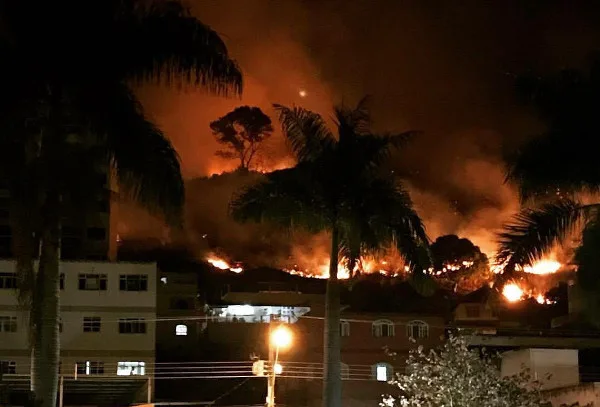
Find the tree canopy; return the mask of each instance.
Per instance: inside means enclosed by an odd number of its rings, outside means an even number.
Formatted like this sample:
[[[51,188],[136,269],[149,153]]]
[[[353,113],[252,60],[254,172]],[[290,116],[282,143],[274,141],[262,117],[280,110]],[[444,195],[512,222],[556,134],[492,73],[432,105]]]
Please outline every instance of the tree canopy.
[[[489,355],[482,355],[476,350],[469,349],[467,338],[451,336],[439,350],[425,351],[421,346],[411,351],[406,364],[406,374],[399,374],[390,383],[399,394],[384,396],[381,405],[385,407],[471,407],[475,406],[498,407],[540,407],[547,406],[542,399],[538,386],[531,382],[525,371],[520,375],[509,377],[502,377],[500,372]]]
[[[455,235],[444,235],[439,237],[431,244],[430,248],[433,261],[434,273],[437,279],[456,291],[472,291],[480,287],[489,280],[491,273],[487,256],[476,246],[468,239],[459,237]]]
[[[273,129],[270,117],[265,114],[259,107],[241,106],[210,123],[210,127],[218,142],[223,145],[226,149],[217,151],[216,155],[229,159],[239,159],[241,169],[249,169],[253,161],[263,142],[272,135]]]

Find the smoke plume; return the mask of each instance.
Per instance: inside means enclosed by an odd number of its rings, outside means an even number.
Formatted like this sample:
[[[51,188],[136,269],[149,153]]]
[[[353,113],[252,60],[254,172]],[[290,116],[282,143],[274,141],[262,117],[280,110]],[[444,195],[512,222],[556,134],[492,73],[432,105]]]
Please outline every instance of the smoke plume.
[[[333,103],[353,103],[364,94],[371,94],[376,129],[389,131],[422,130],[424,134],[394,160],[393,169],[405,175],[417,209],[424,219],[431,238],[450,233],[469,238],[490,256],[495,250],[494,233],[519,207],[515,189],[504,183],[503,153],[540,130],[539,124],[516,103],[513,90],[514,75],[531,69],[550,72],[565,66],[578,66],[600,39],[598,28],[594,24],[600,15],[596,6],[565,7],[562,2],[525,2],[515,0],[484,4],[474,1],[435,3],[361,0],[317,2],[284,0],[241,2],[237,0],[205,1],[190,1],[193,13],[220,33],[245,73],[245,89],[242,99],[229,99],[202,94],[149,87],[138,90],[147,110],[170,137],[182,159],[184,175],[189,180],[186,237],[197,247],[225,246],[240,260],[263,258],[264,263],[293,262],[295,258],[327,257],[328,247],[324,238],[286,237],[268,253],[257,247],[271,242],[275,232],[267,228],[235,225],[227,216],[227,204],[234,190],[250,181],[226,177],[209,181],[192,179],[233,170],[237,163],[214,156],[218,147],[207,124],[240,105],[260,106],[276,122],[271,103],[299,104],[329,117]],[[155,233],[164,238],[160,220],[152,222],[129,204],[122,209],[121,233],[126,237]],[[293,164],[280,134],[276,132],[256,162],[256,169],[269,170]],[[143,231],[136,225],[147,225]]]

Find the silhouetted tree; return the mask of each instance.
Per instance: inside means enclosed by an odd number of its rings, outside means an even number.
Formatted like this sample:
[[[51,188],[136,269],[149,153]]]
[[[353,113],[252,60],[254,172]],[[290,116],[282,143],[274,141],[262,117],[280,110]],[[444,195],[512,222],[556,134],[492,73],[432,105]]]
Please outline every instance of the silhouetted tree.
[[[341,407],[340,334],[340,284],[338,278],[338,264],[341,257],[353,265],[364,251],[375,251],[394,245],[405,257],[410,267],[420,271],[429,264],[428,241],[422,222],[413,208],[408,192],[393,178],[382,173],[381,168],[392,148],[402,146],[412,133],[393,135],[374,135],[370,128],[370,115],[364,98],[355,108],[340,106],[335,108],[336,137],[328,128],[320,115],[299,107],[291,108],[275,105],[284,133],[298,161],[294,168],[274,172],[267,175],[266,180],[246,189],[232,200],[231,209],[234,219],[241,221],[266,221],[276,223],[288,228],[303,228],[313,232],[329,231],[331,235],[331,247],[324,334],[324,380],[323,407]]]
[[[436,279],[446,283],[455,291],[472,291],[480,287],[489,280],[491,273],[487,256],[476,246],[468,239],[459,237],[455,235],[445,235],[437,238],[430,247]],[[442,272],[438,276],[437,272]]]
[[[214,135],[219,143],[225,146],[227,150],[223,150],[217,151],[216,155],[229,159],[239,159],[241,169],[249,169],[253,161],[263,142],[272,135],[273,129],[271,120],[259,107],[241,106],[228,113],[224,116],[210,123],[210,127]]]
[[[168,139],[146,116],[132,89],[134,83],[176,84],[203,88],[216,94],[240,93],[242,84],[241,73],[217,34],[199,21],[176,0],[91,0],[84,2],[73,0],[45,1],[25,0],[16,2],[3,2],[0,6],[0,51],[4,62],[0,68],[0,175],[8,178],[13,201],[17,267],[23,282],[20,286],[21,294],[31,300],[30,317],[32,340],[32,386],[38,406],[51,407],[56,405],[59,352],[59,266],[60,232],[65,200],[91,181],[85,178],[98,157],[103,157],[105,168],[110,163],[120,186],[143,206],[165,213],[172,224],[179,224],[184,195],[178,157]],[[33,237],[41,241],[40,263],[36,271],[33,265]]]

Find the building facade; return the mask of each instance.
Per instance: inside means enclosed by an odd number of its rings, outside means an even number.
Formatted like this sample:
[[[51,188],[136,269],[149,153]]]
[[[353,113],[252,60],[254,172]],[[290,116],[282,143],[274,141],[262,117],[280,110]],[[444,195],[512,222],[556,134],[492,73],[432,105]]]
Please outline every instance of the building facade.
[[[198,346],[201,334],[206,326],[206,321],[202,319],[203,309],[198,299],[198,279],[196,274],[189,272],[171,272],[159,271],[159,276],[157,284],[157,315],[162,321],[156,325],[156,342],[157,358],[164,362],[183,361],[193,361],[199,359],[200,346]]]
[[[223,297],[224,303],[208,307],[208,317],[207,335],[213,343],[229,344],[231,354],[238,358],[252,356],[261,359],[268,359],[269,330],[278,324],[287,324],[293,335],[293,344],[280,354],[281,373],[277,390],[278,397],[285,405],[319,405],[321,395],[323,371],[324,312],[324,295],[289,292],[230,293]],[[387,383],[398,372],[402,372],[410,350],[418,346],[429,348],[440,344],[444,341],[445,321],[442,316],[430,315],[414,315],[390,312],[363,312],[346,308],[342,311],[340,328],[343,390],[344,406],[358,406],[377,405],[384,393],[395,390]]]
[[[155,264],[95,262],[73,262],[63,261],[60,265],[61,315],[60,330],[61,360],[60,373],[68,377],[81,376],[144,376],[152,373],[155,356],[156,294],[157,273]],[[28,347],[28,316],[17,302],[15,261],[3,259],[0,263],[0,367],[4,375],[30,375],[30,357]]]
[[[111,197],[117,188],[108,165],[97,165],[95,177],[88,181],[92,187],[92,198],[86,198],[85,205],[72,203],[68,201],[63,202],[63,213],[69,214],[62,219],[61,238],[61,258],[65,260],[88,260],[93,261],[116,260],[118,239],[117,230],[117,216],[118,206]],[[11,201],[7,183],[0,179],[0,258],[12,258],[13,254],[10,215]]]

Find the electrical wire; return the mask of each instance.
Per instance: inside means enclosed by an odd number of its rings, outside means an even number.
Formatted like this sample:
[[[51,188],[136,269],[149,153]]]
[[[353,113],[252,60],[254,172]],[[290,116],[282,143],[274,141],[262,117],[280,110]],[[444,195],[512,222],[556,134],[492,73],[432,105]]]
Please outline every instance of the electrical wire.
[[[566,329],[544,328],[540,329],[532,328],[508,327],[495,327],[491,324],[486,328],[508,333],[534,333],[538,336],[549,334],[577,334],[577,336],[583,336],[596,338],[600,338],[600,331],[588,329]],[[146,323],[173,322],[205,322],[212,321],[223,322],[223,317],[211,316],[190,316],[149,318],[128,316],[117,319],[101,319],[101,324],[109,323],[138,322]],[[449,330],[453,329],[460,330],[470,330],[483,329],[485,328],[474,326],[461,326],[458,324],[446,324],[442,325],[436,324],[431,324],[421,321],[426,323],[429,328],[434,328],[442,330]],[[341,318],[341,321],[371,324],[378,321],[385,321],[385,318],[371,319]],[[325,317],[317,316],[304,315],[298,317],[299,319],[316,320],[320,320],[324,321]],[[394,326],[410,326],[412,322],[421,320],[416,319],[407,322],[395,321],[391,321]],[[81,325],[82,323],[74,321],[63,321],[62,325]],[[123,321],[134,318],[138,321]],[[246,323],[241,322],[235,322],[242,326]],[[493,337],[497,335],[480,335]],[[109,313],[111,311],[103,311]]]

